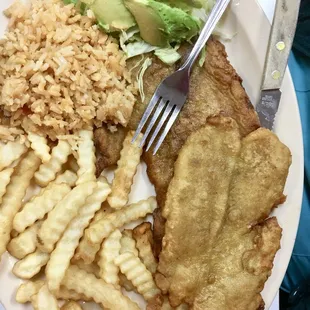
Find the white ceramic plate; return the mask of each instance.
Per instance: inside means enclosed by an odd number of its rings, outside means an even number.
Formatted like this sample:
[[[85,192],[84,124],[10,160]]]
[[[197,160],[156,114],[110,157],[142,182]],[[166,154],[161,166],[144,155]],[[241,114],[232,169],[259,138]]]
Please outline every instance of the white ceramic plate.
[[[303,155],[302,134],[298,108],[292,81],[288,71],[285,76],[282,89],[283,93],[280,107],[275,124],[275,131],[280,138],[290,149],[292,153],[293,160],[285,190],[287,200],[284,205],[274,211],[283,230],[283,234],[281,242],[281,248],[277,254],[272,273],[264,288],[263,297],[268,309],[281,284],[292,252],[298,225],[301,205],[303,182]],[[224,20],[225,27],[229,33],[236,33],[233,39],[225,43],[230,60],[244,81],[244,86],[253,103],[257,102],[267,44],[270,30],[270,24],[256,0],[233,0]],[[20,282],[11,272],[15,260],[5,254],[0,265],[0,300],[7,310],[22,310],[29,309],[31,307],[17,304],[14,299],[15,292]],[[136,183],[131,194],[131,202],[153,195],[154,191],[146,176],[143,164],[136,175]],[[4,32],[8,21],[1,14],[0,19],[0,37]],[[1,0],[0,5],[0,11],[8,7],[14,0]],[[144,308],[140,300],[139,304]]]

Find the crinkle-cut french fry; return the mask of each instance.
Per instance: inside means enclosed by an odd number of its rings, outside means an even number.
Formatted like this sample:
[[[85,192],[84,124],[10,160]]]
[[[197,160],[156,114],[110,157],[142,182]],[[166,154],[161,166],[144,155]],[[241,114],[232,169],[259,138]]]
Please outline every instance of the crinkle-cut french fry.
[[[0,205],[2,201],[2,198],[4,195],[6,191],[6,188],[10,181],[12,173],[13,173],[14,169],[12,168],[8,168],[0,172]]]
[[[83,309],[80,304],[74,301],[69,301],[65,303],[61,308],[61,310],[83,310]]]
[[[71,153],[72,152],[70,144],[67,141],[61,140],[58,143],[58,145],[54,147],[51,154],[51,158],[47,163],[43,163],[35,174],[35,179],[36,183],[42,187],[46,187],[49,183],[55,179],[56,175],[61,169],[63,164],[67,161],[68,157]]]
[[[64,183],[72,187],[76,184],[77,178],[77,174],[69,170],[66,170],[66,171],[56,177],[55,181],[52,183],[50,184],[57,183],[55,184],[60,184]]]
[[[35,252],[28,255],[20,261],[16,262],[12,270],[13,274],[18,277],[22,279],[30,279],[38,273],[39,273],[42,267],[46,265],[49,259],[49,254],[47,253],[41,252],[40,250],[36,250]]]
[[[83,237],[78,247],[75,255],[74,256],[74,261],[81,259],[82,260],[86,263],[84,264],[90,264],[95,261],[96,255],[100,249],[101,244],[94,244],[96,245],[89,244],[85,238],[86,237]]]
[[[96,255],[100,248],[101,244],[92,245],[88,243],[88,242],[84,235],[81,240],[74,256],[74,261],[82,259],[86,264],[91,264],[95,259]],[[108,214],[111,213],[112,210],[105,202],[102,207],[95,215],[89,226],[89,227],[93,227],[94,223],[101,219]]]
[[[139,256],[142,261],[148,270],[153,274],[156,272],[157,266],[157,261],[153,254],[152,245],[153,239],[151,227],[151,223],[145,222],[136,227],[133,231],[133,236],[136,241],[136,246],[139,252]]]
[[[147,270],[145,266],[139,258],[132,253],[127,252],[122,254],[115,259],[115,263],[120,269],[122,273],[126,276],[128,280],[130,280],[137,289],[137,291],[146,299],[144,300],[149,300],[160,293],[160,291],[157,287],[154,281],[151,273]]]
[[[95,263],[94,262],[90,264],[86,264],[83,260],[79,259],[80,260],[74,261],[74,265],[78,266],[79,268],[84,270],[89,273],[93,274],[98,278],[100,278],[100,270],[99,266]]]
[[[111,208],[107,202],[106,200],[102,205],[101,209],[97,211],[93,219],[90,224],[90,227],[94,223],[106,216],[106,215],[111,213],[114,212],[114,209]]]
[[[8,252],[13,256],[19,259],[22,259],[27,255],[34,252],[36,250],[37,242],[37,233],[42,222],[38,221],[28,228],[23,232],[16,237],[12,239],[11,240],[7,247]]]
[[[97,184],[96,182],[87,182],[89,183],[84,183],[74,188],[60,201],[56,205],[53,210],[50,211],[47,218],[43,223],[38,233],[38,247],[43,251],[49,253],[53,251],[55,245],[60,238],[69,223],[78,213],[81,206],[85,203],[88,196],[92,194]]]
[[[70,192],[70,187],[74,186],[77,178],[76,174],[68,170],[63,173],[59,175],[56,179],[45,188],[42,188],[38,194],[32,197],[30,201],[24,205],[23,209],[14,217],[13,224],[13,229],[21,233],[29,226],[39,219],[42,219],[47,213],[51,211],[54,207],[64,196]]]
[[[50,148],[48,145],[46,137],[40,135],[36,133],[29,132],[28,135],[28,139],[30,142],[31,143],[30,146],[38,157],[42,160],[43,163],[47,163],[51,158],[50,152]]]
[[[19,303],[24,303],[31,302],[31,297],[37,294],[40,288],[44,285],[45,281],[41,280],[33,281],[30,280],[25,282],[20,285],[16,293],[16,301]],[[86,297],[85,295],[81,294],[78,293],[73,290],[68,290],[65,286],[61,286],[59,291],[55,294],[56,299],[69,300],[73,300],[77,301],[81,300],[86,301],[91,301],[91,299]],[[99,271],[99,266],[98,269]]]
[[[16,160],[20,158],[27,150],[27,148],[25,145],[21,144],[18,142],[11,142],[11,141],[5,144],[0,144],[0,171],[9,166]]]
[[[126,276],[121,273],[119,273],[119,282],[121,287],[122,287],[127,291],[135,291],[136,293],[136,289],[133,285],[131,281],[126,278]]]
[[[79,166],[76,159],[73,154],[69,156],[68,159],[66,167],[75,173],[77,173],[79,169]]]
[[[39,289],[38,293],[31,298],[31,302],[33,306],[34,310],[59,310],[58,302],[55,296],[51,294],[49,290],[48,289],[47,284],[45,284]]]
[[[40,191],[40,193],[23,206],[25,207],[19,212],[15,215],[13,222],[13,228],[21,234],[28,226],[30,226],[38,220],[43,219],[45,215],[49,212],[55,207],[57,203],[61,201],[71,190],[70,186],[66,184],[58,184],[53,182],[52,184]]]
[[[85,228],[86,228],[96,212],[100,209],[102,202],[106,200],[106,198],[110,192],[110,187],[107,181],[104,177],[100,177],[97,183],[94,191],[86,200],[85,204],[79,209],[79,213],[68,225],[62,236],[58,242],[55,249],[51,254],[50,260],[47,266],[46,271],[49,289],[53,292],[58,290],[62,279],[63,278],[72,258],[82,236]]]
[[[80,130],[79,135],[80,139],[78,149],[78,157],[77,162],[79,166],[77,184],[81,184],[87,182],[94,181],[96,178],[95,174],[96,170],[95,162],[96,162],[95,152],[95,148],[93,140],[93,131],[87,130]]]
[[[10,183],[7,187],[5,195],[3,196],[2,203],[0,210],[0,259],[2,255],[6,250],[6,247],[10,240],[10,233],[12,229],[12,223],[14,218],[16,214],[22,206],[22,201],[32,178],[40,163],[40,159],[31,151],[27,155],[19,164],[14,170]]]
[[[134,131],[129,131],[123,143],[123,148],[122,148],[119,161],[117,163],[117,169],[116,169],[112,185],[112,191],[108,198],[109,205],[115,209],[119,209],[123,207],[127,204],[130,191],[133,181],[134,175],[136,174],[137,168],[140,162],[140,158],[142,153],[142,149],[139,145],[143,136],[141,133],[133,144],[132,141]]]
[[[105,217],[95,223],[85,231],[85,236],[90,244],[100,244],[104,238],[106,238],[110,233],[116,229],[121,227],[126,224],[133,221],[144,217],[148,214],[153,212],[156,209],[157,205],[155,197],[151,197],[146,200],[142,200],[136,203],[134,203],[121,210],[118,210],[113,213],[109,214]]]
[[[62,285],[59,291],[55,293],[55,297],[58,299],[66,300],[83,301],[92,301],[92,299],[85,296],[84,294],[80,293],[77,292],[73,290],[69,290],[69,289]]]
[[[139,310],[138,305],[122,294],[120,290],[116,289],[113,285],[107,283],[101,279],[97,279],[94,275],[90,274],[74,265],[73,265],[68,268],[62,284],[69,289],[74,290],[79,293],[82,293],[88,297],[93,299],[96,303],[101,304],[105,307],[111,310],[118,310],[122,309],[131,310]]]
[[[18,289],[16,293],[16,301],[19,303],[26,303],[31,301],[31,297],[37,294],[40,289],[44,284],[45,282],[42,280],[38,280],[36,281],[27,281],[21,284]]]
[[[136,243],[132,235],[132,230],[124,230],[122,233],[122,237],[120,242],[121,244],[120,254],[122,254],[126,252],[130,252],[134,254],[136,256],[138,256],[138,251],[136,247]]]
[[[93,222],[95,222],[101,219],[105,216],[107,215],[105,214],[111,213],[104,209],[101,209],[97,211],[92,221]]]
[[[118,266],[116,266],[114,262],[115,258],[119,256],[120,252],[121,245],[120,241],[122,236],[121,232],[117,229],[108,236],[103,242],[101,246],[99,253],[99,258],[98,265],[100,268],[100,277],[107,283],[112,284],[117,287],[119,286],[119,280],[118,276],[119,270]]]

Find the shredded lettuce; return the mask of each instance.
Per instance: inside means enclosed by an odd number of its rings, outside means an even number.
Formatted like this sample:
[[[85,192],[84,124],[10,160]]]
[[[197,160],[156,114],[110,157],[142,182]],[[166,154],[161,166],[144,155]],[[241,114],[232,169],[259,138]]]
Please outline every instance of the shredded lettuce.
[[[200,67],[203,67],[205,61],[206,55],[206,47],[204,47],[201,52],[199,57],[198,64]]]
[[[129,58],[136,56],[153,51],[157,48],[156,47],[149,44],[144,41],[139,36],[135,35],[140,32],[138,27],[132,27],[126,31],[122,31],[120,35],[120,45],[122,49],[125,53],[128,59]]]
[[[152,61],[150,57],[146,58],[141,67],[137,75],[137,79],[138,87],[142,103],[145,99],[144,89],[143,78],[144,74],[147,69],[152,63]]]
[[[142,41],[131,42],[133,43],[128,43],[126,47],[127,50],[126,55],[127,53],[127,58],[129,58],[146,53],[153,51],[157,48],[156,47],[149,44],[144,41],[140,40]]]
[[[212,0],[208,0],[205,5],[204,9],[193,9],[192,14],[193,17],[200,20],[200,26],[203,27],[208,18],[209,15],[216,1]],[[235,33],[231,33],[226,29],[224,30],[223,22],[221,19],[216,26],[212,34],[220,39],[224,41],[230,41],[237,34]]]
[[[157,48],[154,53],[160,60],[169,65],[171,65],[173,64],[181,58],[181,56],[177,51],[177,50],[179,46],[175,47],[177,48],[168,47],[170,48]]]
[[[122,30],[122,31],[120,35],[120,40],[121,44],[123,41],[123,44],[129,41],[135,34],[139,33],[139,29],[138,26],[135,26],[131,28],[126,31]]]
[[[139,56],[141,56],[140,60],[137,60],[134,66],[129,69],[130,73],[131,72],[135,69],[140,66],[144,59],[145,58],[143,54],[141,55]]]
[[[135,56],[142,55],[154,51],[154,54],[162,61],[170,65],[176,62],[181,57],[177,50],[180,46],[178,44],[174,49],[173,47],[165,48],[160,48],[156,46],[151,45],[147,43],[138,35],[139,31],[139,27],[133,27],[128,30],[121,32],[119,37],[120,41],[120,46],[125,53],[127,58],[131,58]]]

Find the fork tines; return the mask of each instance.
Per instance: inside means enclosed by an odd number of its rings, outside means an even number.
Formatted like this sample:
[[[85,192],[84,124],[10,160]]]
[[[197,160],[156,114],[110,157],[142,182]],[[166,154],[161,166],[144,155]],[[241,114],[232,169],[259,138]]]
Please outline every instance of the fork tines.
[[[154,142],[158,135],[161,129],[163,128],[162,132],[158,139],[153,151],[153,155],[155,155],[159,148],[169,131],[178,115],[181,109],[168,100],[166,100],[158,95],[156,91],[147,107],[139,124],[132,140],[133,143],[143,129],[151,115],[154,109],[155,110],[147,126],[142,139],[139,146],[142,147],[147,140],[146,146],[146,151],[148,151]],[[157,125],[151,136],[151,138],[147,141],[154,126],[157,121]],[[167,118],[171,115],[169,119]]]

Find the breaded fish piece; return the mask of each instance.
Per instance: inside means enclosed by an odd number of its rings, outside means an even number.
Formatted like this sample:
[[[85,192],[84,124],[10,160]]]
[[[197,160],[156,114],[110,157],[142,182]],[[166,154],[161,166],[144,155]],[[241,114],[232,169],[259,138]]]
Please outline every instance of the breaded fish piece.
[[[268,217],[272,209],[283,200],[283,191],[291,160],[290,152],[273,133],[266,129],[259,129],[250,134],[242,140],[239,128],[233,119],[224,117],[216,117],[210,119],[206,125],[189,136],[181,150],[175,165],[174,176],[168,188],[166,203],[162,213],[166,221],[164,239],[155,281],[164,294],[168,293],[171,305],[176,306],[184,302],[191,304],[191,309],[200,310],[208,309],[217,310],[256,310],[262,303],[260,292],[271,271],[274,256],[279,247],[281,231],[275,219],[260,223]],[[237,298],[236,293],[243,291],[248,292]]]
[[[266,281],[270,275],[273,267],[273,261],[276,253],[280,246],[280,242],[282,231],[277,222],[275,217],[268,219],[261,224],[254,226],[251,231],[243,235],[242,234],[236,235],[234,228],[225,230],[220,236],[215,246],[212,250],[208,274],[205,273],[199,278],[200,283],[204,283],[197,292],[190,309],[197,310],[203,310],[207,309],[218,310],[260,310],[264,309],[264,302],[260,294]],[[207,275],[207,282],[200,278]]]
[[[230,184],[233,172],[241,147],[241,139],[237,124],[231,118],[217,117],[212,120],[214,125],[207,125],[190,136],[181,150],[175,165],[175,175],[170,184],[167,195],[167,200],[163,212],[163,216],[167,221],[165,227],[165,236],[163,240],[163,250],[160,256],[157,279],[164,293],[183,295],[177,290],[182,289],[184,293],[192,291],[196,284],[196,277],[202,264],[200,255],[207,252],[212,246],[214,241],[220,232],[223,223],[227,205]],[[175,290],[169,288],[173,285],[177,286]]]
[[[115,132],[111,132],[108,128],[106,124],[103,124],[101,128],[96,129],[94,132],[94,138],[96,150],[96,172],[97,178],[104,169],[117,164],[117,162],[120,158],[120,153],[122,148],[123,142],[126,136],[126,131],[121,127]]]

